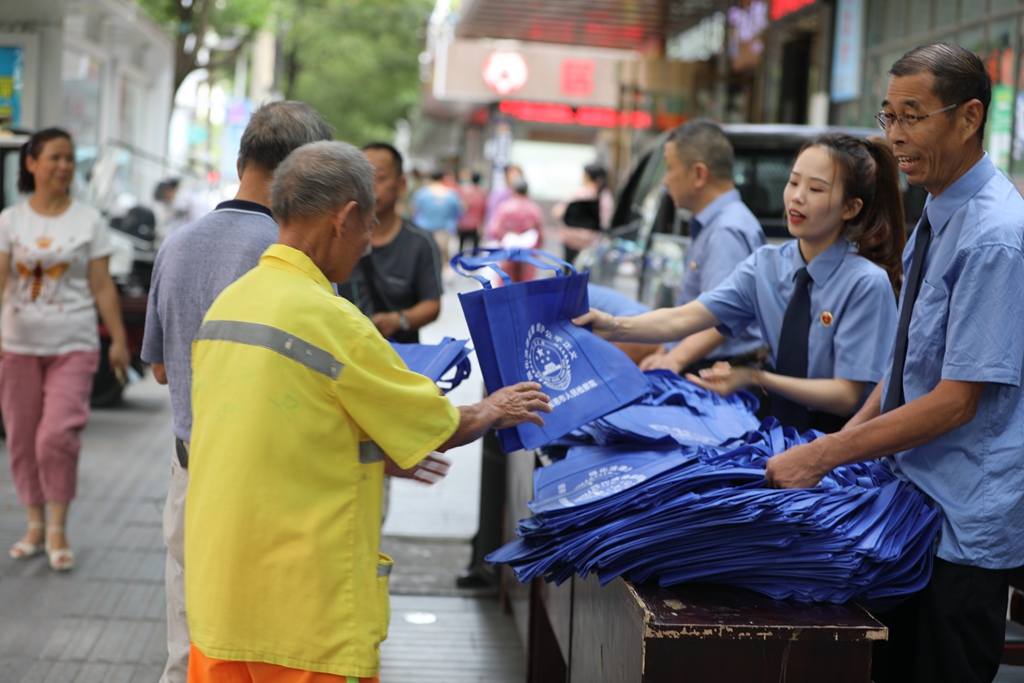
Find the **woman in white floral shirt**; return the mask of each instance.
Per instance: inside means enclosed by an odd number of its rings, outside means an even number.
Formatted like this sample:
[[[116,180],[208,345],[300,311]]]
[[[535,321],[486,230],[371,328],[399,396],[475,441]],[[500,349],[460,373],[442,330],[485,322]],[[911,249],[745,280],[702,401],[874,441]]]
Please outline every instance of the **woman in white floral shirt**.
[[[27,507],[28,532],[9,549],[11,558],[26,559],[47,551],[51,568],[62,572],[72,568],[75,560],[65,535],[68,507],[75,493],[81,430],[87,422],[92,380],[100,359],[96,309],[111,335],[110,364],[118,373],[127,370],[129,358],[116,287],[107,270],[111,249],[106,227],[98,211],[71,198],[69,192],[75,165],[74,149],[68,132],[53,128],[37,132],[22,148],[18,188],[30,198],[0,212],[0,290],[3,294],[0,322],[0,409],[5,423],[12,475],[20,502]],[[50,522],[45,524],[48,505]]]

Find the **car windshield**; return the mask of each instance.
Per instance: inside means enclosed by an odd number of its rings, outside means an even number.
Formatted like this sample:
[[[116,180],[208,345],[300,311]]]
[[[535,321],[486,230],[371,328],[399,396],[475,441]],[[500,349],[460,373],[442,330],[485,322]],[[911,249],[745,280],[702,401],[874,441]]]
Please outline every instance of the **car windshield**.
[[[734,163],[734,180],[744,202],[759,219],[781,219],[785,212],[783,193],[790,174],[793,158],[792,153],[784,153],[737,150]]]

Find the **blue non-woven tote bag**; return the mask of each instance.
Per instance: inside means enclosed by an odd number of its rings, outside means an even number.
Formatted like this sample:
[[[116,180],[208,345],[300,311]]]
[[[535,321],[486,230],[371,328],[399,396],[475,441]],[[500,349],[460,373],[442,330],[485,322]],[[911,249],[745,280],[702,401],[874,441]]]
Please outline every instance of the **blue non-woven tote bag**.
[[[551,399],[552,413],[544,415],[545,427],[525,424],[497,432],[504,452],[539,447],[639,398],[649,390],[649,383],[634,363],[618,348],[587,330],[574,325],[570,320],[588,311],[587,273],[579,274],[567,263],[539,250],[480,249],[452,257],[452,266],[461,273],[488,268],[501,275],[505,286],[496,288],[484,277],[470,274],[484,284],[484,290],[459,295],[486,385],[489,392],[523,381],[537,381]],[[502,261],[517,261],[555,272],[555,277],[513,284],[498,264]]]
[[[471,374],[470,349],[466,348],[467,340],[458,340],[446,336],[438,345],[408,344],[391,342],[392,346],[410,370],[426,376],[447,391],[453,389]],[[454,368],[454,373],[449,377],[445,376]]]

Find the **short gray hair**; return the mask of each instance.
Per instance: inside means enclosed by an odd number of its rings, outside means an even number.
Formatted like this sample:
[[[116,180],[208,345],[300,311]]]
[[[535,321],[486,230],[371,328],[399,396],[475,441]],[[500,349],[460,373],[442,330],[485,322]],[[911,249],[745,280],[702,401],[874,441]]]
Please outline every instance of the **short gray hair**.
[[[732,181],[734,154],[732,145],[720,127],[715,122],[705,119],[695,119],[681,125],[672,131],[668,139],[676,145],[676,153],[682,161],[691,164],[701,162],[707,166],[712,176],[718,179]]]
[[[355,201],[361,218],[366,219],[373,216],[376,202],[373,187],[374,169],[364,153],[358,148],[343,142],[323,141],[304,145],[293,152],[276,170],[271,189],[271,206],[275,219],[282,224],[297,219],[315,219],[338,210],[350,201]]]
[[[334,139],[331,128],[312,107],[304,103],[292,101],[268,103],[258,108],[253,114],[243,133],[239,146],[238,161],[243,171],[249,163],[258,166],[265,171],[271,173],[296,149],[308,143]]]

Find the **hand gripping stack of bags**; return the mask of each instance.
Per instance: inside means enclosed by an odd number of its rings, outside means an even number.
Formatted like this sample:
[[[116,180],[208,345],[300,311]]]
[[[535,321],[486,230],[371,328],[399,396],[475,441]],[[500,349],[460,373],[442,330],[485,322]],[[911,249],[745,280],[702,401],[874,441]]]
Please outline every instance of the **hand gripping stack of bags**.
[[[570,447],[565,459],[535,473],[534,517],[519,521],[518,539],[488,556],[490,562],[510,564],[521,582],[540,576],[560,584],[576,572],[584,577],[595,572],[602,584],[622,574],[635,581],[657,580],[662,586],[699,581],[744,587],[778,599],[841,603],[852,599],[876,604],[923,589],[931,573],[934,539],[941,523],[938,507],[910,483],[895,476],[885,463],[871,462],[836,468],[815,489],[767,489],[763,473],[769,457],[817,437],[813,431],[801,436],[769,417],[758,430],[714,447],[665,448],[662,444]]]
[[[879,607],[924,587],[932,571],[933,543],[941,522],[938,507],[910,483],[896,476],[885,463],[871,462],[837,468],[812,489],[777,490],[766,487],[765,468],[768,458],[818,437],[814,431],[799,435],[770,418],[760,425],[754,416],[758,399],[743,391],[724,399],[666,371],[641,373],[621,351],[569,321],[587,310],[586,273],[578,274],[567,264],[538,250],[479,250],[454,256],[452,267],[483,282],[483,289],[460,295],[486,386],[490,391],[523,380],[538,381],[551,398],[554,411],[545,415],[546,426],[525,425],[498,432],[504,451],[543,446],[556,463],[535,471],[533,517],[519,521],[518,539],[486,557],[491,563],[508,563],[523,583],[538,577],[561,584],[575,573],[585,577],[594,572],[603,584],[618,576],[670,585],[687,582],[718,583],[748,588],[774,598],[840,603],[853,599]],[[515,284],[499,268],[502,261],[518,261],[554,271],[554,277]],[[493,270],[505,285],[498,287],[469,271]]]

